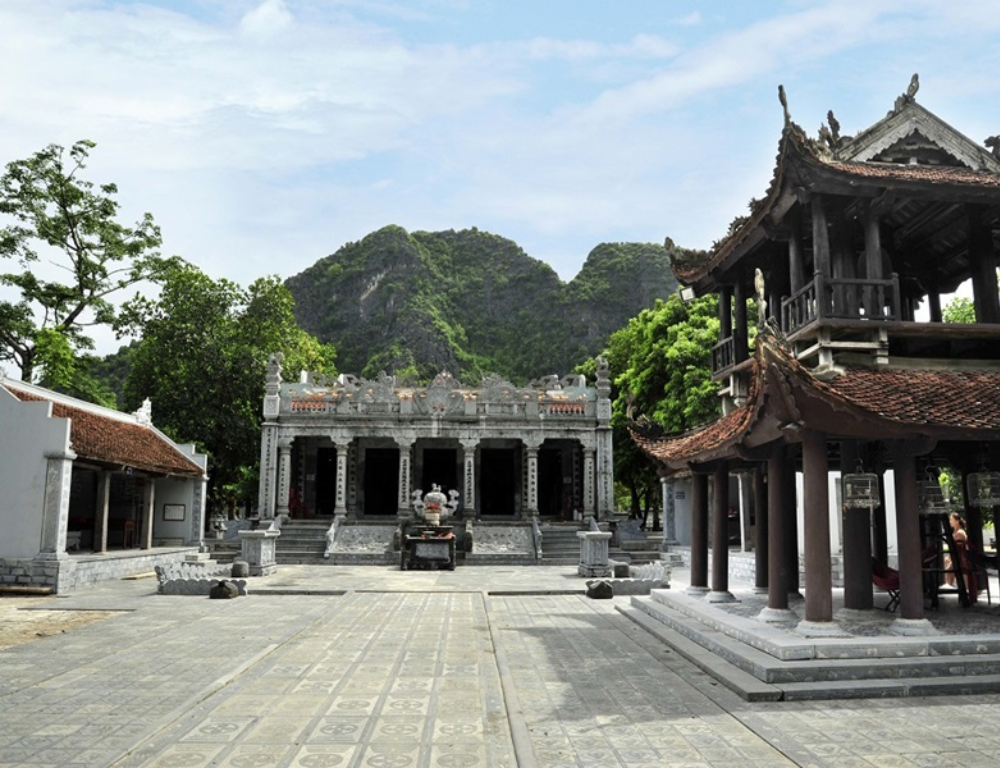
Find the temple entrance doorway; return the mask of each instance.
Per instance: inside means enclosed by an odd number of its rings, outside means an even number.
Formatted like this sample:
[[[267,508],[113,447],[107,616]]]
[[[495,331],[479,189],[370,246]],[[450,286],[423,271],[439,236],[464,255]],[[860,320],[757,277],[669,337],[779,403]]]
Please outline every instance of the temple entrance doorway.
[[[369,516],[395,516],[397,512],[399,472],[399,448],[369,448],[365,450],[364,485],[364,515]]]
[[[336,448],[318,448],[317,455],[315,488],[316,496],[316,503],[315,507],[317,515],[333,515],[336,501],[336,477],[337,473]]]
[[[540,516],[563,521],[572,521],[580,502],[575,496],[575,486],[574,477],[578,463],[575,459],[579,450],[579,444],[573,441],[551,440],[542,445],[538,454],[538,511]]]
[[[516,478],[517,452],[512,449],[480,448],[480,515],[485,516],[514,516],[516,512],[515,500],[517,495]]]
[[[422,467],[420,488],[426,493],[430,491],[434,484],[439,485],[445,493],[452,490],[459,490],[458,483],[457,453],[456,449],[425,448],[422,453]]]

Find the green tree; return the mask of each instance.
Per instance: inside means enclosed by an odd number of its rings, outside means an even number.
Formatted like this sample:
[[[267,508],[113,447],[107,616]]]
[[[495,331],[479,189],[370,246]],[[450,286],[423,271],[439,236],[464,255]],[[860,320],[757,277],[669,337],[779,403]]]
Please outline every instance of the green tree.
[[[719,341],[718,298],[710,294],[686,305],[676,295],[642,312],[610,337],[606,351],[613,387],[612,423],[615,449],[615,477],[627,496],[632,514],[636,515],[656,504],[658,481],[653,464],[632,441],[627,430],[630,409],[635,417],[643,415],[670,433],[682,432],[719,416],[718,389],[711,376],[711,349]]]
[[[943,321],[949,323],[964,323],[968,324],[976,322],[974,302],[971,299],[963,297],[956,297],[949,302],[943,309],[942,314]]]
[[[67,152],[59,145],[51,145],[26,159],[10,162],[0,180],[0,258],[16,260],[20,272],[0,273],[0,284],[20,293],[16,301],[0,300],[0,361],[9,360],[18,366],[22,379],[31,381],[38,365],[44,368],[46,379],[67,385],[73,378],[73,354],[79,350],[94,347],[84,330],[89,325],[114,323],[117,309],[107,297],[139,282],[159,279],[167,268],[178,260],[160,257],[161,234],[148,212],[131,228],[117,222],[116,184],[97,185],[80,177],[94,143],[80,140]],[[50,268],[41,266],[41,259],[51,262]]]
[[[245,289],[227,280],[215,281],[194,267],[185,265],[173,269],[165,279],[160,297],[156,302],[138,297],[126,305],[120,330],[141,333],[142,339],[134,351],[124,390],[126,408],[135,409],[146,396],[152,400],[155,423],[174,439],[194,443],[210,457],[209,502],[216,508],[251,501],[257,492],[254,481],[257,471],[267,355],[278,350],[284,353],[286,371],[305,369],[334,374],[334,350],[302,331],[294,320],[292,296],[276,277],[260,278]]]

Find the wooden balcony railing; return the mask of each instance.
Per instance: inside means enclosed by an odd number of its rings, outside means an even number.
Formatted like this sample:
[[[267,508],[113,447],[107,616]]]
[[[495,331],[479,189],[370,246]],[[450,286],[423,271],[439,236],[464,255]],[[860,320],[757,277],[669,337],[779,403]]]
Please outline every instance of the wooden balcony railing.
[[[781,301],[781,326],[786,333],[791,333],[813,322],[828,319],[879,322],[895,321],[900,319],[900,296],[898,275],[894,274],[890,279],[852,279],[830,278],[817,274],[813,280],[791,296]]]
[[[713,374],[724,371],[732,367],[735,361],[735,338],[731,336],[724,339],[712,348],[712,368]]]

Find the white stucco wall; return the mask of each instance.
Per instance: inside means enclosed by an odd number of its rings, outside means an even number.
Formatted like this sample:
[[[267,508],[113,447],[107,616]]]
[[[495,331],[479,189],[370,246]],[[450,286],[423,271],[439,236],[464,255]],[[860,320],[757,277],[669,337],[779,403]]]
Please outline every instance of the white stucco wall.
[[[184,544],[190,543],[191,537],[191,530],[193,515],[193,502],[194,498],[193,487],[194,480],[188,479],[161,478],[156,480],[154,500],[155,505],[153,534],[154,546],[157,546],[159,541],[173,539],[180,540]],[[184,509],[184,519],[181,521],[165,520],[165,509],[166,505],[181,505]]]
[[[48,417],[52,406],[47,402],[22,402],[5,390],[0,389],[0,436],[3,459],[0,463],[0,526],[4,534],[0,537],[0,558],[32,558],[40,551],[47,463],[46,454],[60,454],[69,451],[70,422],[66,419]]]

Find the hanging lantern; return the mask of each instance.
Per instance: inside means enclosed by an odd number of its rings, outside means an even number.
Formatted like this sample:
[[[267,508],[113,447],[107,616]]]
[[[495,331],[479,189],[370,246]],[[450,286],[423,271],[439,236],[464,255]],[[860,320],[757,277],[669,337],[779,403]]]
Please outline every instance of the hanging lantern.
[[[864,472],[863,466],[859,460],[856,472],[842,475],[842,502],[845,507],[851,509],[874,509],[880,505],[879,482],[878,475]]]
[[[949,512],[950,504],[940,484],[936,469],[928,464],[925,474],[925,480],[918,482],[918,509],[922,514],[943,513]]]
[[[968,503],[971,507],[993,507],[1000,506],[1000,472],[989,471],[985,466],[977,472],[971,473],[967,476]]]

